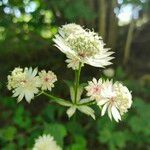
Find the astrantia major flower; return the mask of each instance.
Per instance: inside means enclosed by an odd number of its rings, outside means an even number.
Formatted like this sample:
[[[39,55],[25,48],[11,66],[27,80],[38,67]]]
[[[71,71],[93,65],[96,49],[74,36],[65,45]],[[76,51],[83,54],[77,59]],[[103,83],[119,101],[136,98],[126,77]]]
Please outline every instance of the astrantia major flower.
[[[85,63],[96,67],[104,67],[111,64],[110,60],[114,57],[109,56],[114,53],[112,52],[110,52],[108,48],[104,48],[104,44],[105,45],[101,37],[96,33],[92,31],[88,30],[84,30],[81,26],[74,24],[68,24],[63,26],[59,29],[59,33],[55,36],[54,43],[55,41],[55,46],[61,50],[62,52],[66,54],[66,56],[71,56],[79,59],[77,60],[83,64]]]
[[[31,67],[29,68],[25,68],[24,70],[20,68],[13,69],[15,70],[13,71],[12,71],[11,75],[8,76],[8,88],[10,91],[11,89],[13,93],[13,97],[18,97],[18,102],[20,102],[25,96],[26,101],[29,102],[34,98],[34,94],[37,94],[39,90],[38,91],[38,87],[40,87],[40,81],[38,76],[36,76],[37,74],[37,68],[33,70]]]
[[[69,54],[67,54],[67,58],[69,58],[65,61],[68,63],[67,67],[70,68],[74,69],[72,70],[77,70],[79,68],[80,64],[80,59],[76,56]],[[81,66],[85,65],[83,63],[82,62]]]
[[[97,81],[94,77],[93,80],[88,82],[88,86],[85,87],[85,88],[87,92],[87,96],[89,96],[91,100],[99,100],[100,99],[102,84],[102,79],[100,79]]]
[[[43,71],[39,72],[39,75],[41,83],[41,89],[43,90],[47,90],[51,91],[51,90],[54,86],[54,82],[58,81],[57,80],[57,78],[55,74],[51,71],[46,72],[45,70],[41,70]]]
[[[35,140],[35,142],[34,146],[32,150],[62,150],[57,144],[53,137],[50,135],[44,135],[39,137],[37,137],[39,138]]]
[[[120,120],[121,120],[121,116],[126,112],[127,112],[130,107],[131,107],[132,101],[132,97],[130,91],[126,88],[128,87],[123,86],[121,83],[117,82],[114,83],[114,85],[112,80],[107,80],[102,82],[99,97],[98,96],[95,98],[97,103],[100,107],[102,107],[101,115],[103,116],[106,112],[107,110],[109,118],[112,120],[112,116],[117,122]],[[90,81],[89,88],[91,84],[97,83],[95,79],[94,83]],[[90,93],[90,87],[89,89],[85,88],[89,91],[87,92]],[[88,95],[92,97],[92,94],[90,94]]]

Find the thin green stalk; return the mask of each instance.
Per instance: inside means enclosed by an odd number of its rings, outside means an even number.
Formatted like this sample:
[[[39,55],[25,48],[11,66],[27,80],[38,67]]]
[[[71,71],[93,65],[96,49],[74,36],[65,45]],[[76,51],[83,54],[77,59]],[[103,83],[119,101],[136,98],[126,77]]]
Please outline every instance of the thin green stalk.
[[[72,105],[70,102],[64,99],[56,97],[43,91],[42,93],[46,96],[50,98],[51,98],[52,101],[59,104],[63,106],[67,106],[68,107]]]
[[[79,67],[79,69],[77,71],[75,75],[75,96],[74,100],[75,100],[74,102],[76,105],[77,101],[78,88],[80,80],[80,76],[82,64],[80,62]]]
[[[87,105],[93,105],[97,102],[94,100],[92,101],[83,103],[79,104],[81,103],[77,104],[78,106]]]

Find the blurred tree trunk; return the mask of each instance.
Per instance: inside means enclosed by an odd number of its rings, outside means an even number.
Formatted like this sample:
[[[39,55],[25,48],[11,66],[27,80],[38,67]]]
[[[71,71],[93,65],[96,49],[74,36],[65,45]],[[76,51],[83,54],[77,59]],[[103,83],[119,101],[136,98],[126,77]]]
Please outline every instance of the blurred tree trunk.
[[[93,0],[88,0],[89,8],[90,6],[91,10],[95,11],[95,1]],[[95,19],[91,19],[88,23],[88,25],[90,28],[94,28],[95,30],[96,26],[95,23]]]
[[[129,26],[127,37],[125,46],[124,53],[123,64],[126,65],[129,59],[131,45],[133,37],[133,33],[134,29],[135,21],[133,18]]]
[[[114,8],[118,7],[117,6],[117,0],[111,0],[110,3],[110,7],[108,7],[109,16],[108,27],[108,32],[107,36],[108,34],[107,41],[108,46],[112,48],[113,49],[115,48],[117,37],[117,32],[118,34],[117,30],[118,32],[117,28],[118,30],[118,24],[117,26],[118,21],[116,16],[114,12]]]
[[[105,41],[106,27],[106,0],[98,0],[99,9],[98,12],[98,17],[99,15],[98,20],[98,28],[100,36],[102,36],[102,37]]]

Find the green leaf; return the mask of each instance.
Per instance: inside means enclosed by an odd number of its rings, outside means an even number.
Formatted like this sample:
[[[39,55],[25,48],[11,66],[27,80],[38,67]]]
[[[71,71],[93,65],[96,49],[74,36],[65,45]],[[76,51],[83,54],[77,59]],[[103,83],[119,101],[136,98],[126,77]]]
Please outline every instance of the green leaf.
[[[86,140],[83,136],[79,135],[75,135],[74,139],[75,138],[74,140],[76,141],[71,145],[69,146],[67,150],[87,150],[86,145],[87,144]]]
[[[31,120],[29,114],[30,113],[26,111],[28,110],[25,111],[23,106],[22,105],[18,106],[18,107],[15,112],[13,119],[14,123],[20,127],[21,128],[30,128],[31,124]]]
[[[76,110],[76,106],[72,106],[67,110],[67,114],[69,118],[71,118],[75,112]]]
[[[94,102],[96,101],[89,99],[91,98],[83,98],[85,99],[81,99],[79,103],[79,104],[84,105],[88,105],[96,103]]]
[[[45,125],[45,129],[44,133],[47,134],[51,134],[60,146],[63,146],[63,140],[66,135],[67,135],[67,131],[64,125],[58,123],[54,123],[52,124],[47,124]]]
[[[78,110],[85,114],[91,116],[95,121],[95,116],[94,111],[91,107],[87,106],[78,106],[78,108],[77,106]]]
[[[17,131],[17,129],[15,127],[11,126],[7,127],[2,130],[2,135],[1,135],[3,139],[5,139],[7,141],[11,141],[15,138]]]

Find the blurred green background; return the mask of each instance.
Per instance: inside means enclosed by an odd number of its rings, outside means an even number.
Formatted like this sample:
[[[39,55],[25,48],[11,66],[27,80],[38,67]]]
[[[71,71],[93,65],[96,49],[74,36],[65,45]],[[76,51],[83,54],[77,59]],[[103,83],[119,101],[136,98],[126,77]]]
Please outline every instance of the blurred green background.
[[[49,133],[54,136],[58,144],[62,146],[64,150],[130,150],[150,150],[150,105],[149,101],[150,95],[150,76],[149,72],[150,68],[150,64],[149,60],[150,56],[150,2],[147,0],[0,0],[0,90],[0,150],[24,150],[32,148],[35,138],[44,133]],[[23,101],[17,105],[16,99],[12,98],[6,87],[7,81],[7,76],[14,67],[36,66],[40,69],[53,70],[57,75],[59,80],[56,84],[52,92],[57,95],[63,98],[69,98],[69,91],[64,82],[65,79],[73,79],[74,74],[72,70],[66,68],[65,59],[65,55],[60,52],[53,45],[52,39],[59,26],[69,22],[73,22],[84,26],[93,29],[101,35],[108,47],[115,51],[113,65],[109,66],[115,70],[114,80],[118,80],[124,83],[132,91],[133,99],[133,105],[129,112],[124,116],[122,121],[118,123],[109,120],[107,116],[101,118],[98,107],[94,107],[96,114],[96,121],[78,112],[74,117],[69,120],[66,114],[66,108],[57,105],[52,103],[48,103],[48,98],[43,96],[38,97],[29,104]],[[81,81],[85,82],[92,79],[93,76],[98,78],[103,75],[103,69],[94,68],[87,65],[82,71],[82,76]]]

